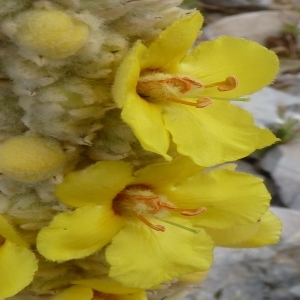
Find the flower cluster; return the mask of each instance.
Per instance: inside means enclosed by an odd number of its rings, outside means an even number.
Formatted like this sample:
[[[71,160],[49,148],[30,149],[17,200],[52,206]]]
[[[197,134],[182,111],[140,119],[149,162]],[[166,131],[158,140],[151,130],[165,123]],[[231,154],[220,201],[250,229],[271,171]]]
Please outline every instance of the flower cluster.
[[[111,0],[12,0],[0,1],[1,35],[3,42],[1,47],[0,170],[0,299],[19,297],[53,300],[139,300],[167,298],[204,279],[212,264],[214,247],[259,247],[276,243],[281,233],[281,222],[269,209],[270,196],[262,180],[252,175],[236,171],[234,162],[258,149],[272,145],[278,139],[268,130],[257,127],[249,113],[234,105],[232,101],[249,101],[248,95],[268,85],[275,77],[278,70],[278,61],[275,54],[257,43],[240,38],[224,37],[194,45],[204,20],[198,11],[179,8],[180,0],[139,0],[133,1]]]

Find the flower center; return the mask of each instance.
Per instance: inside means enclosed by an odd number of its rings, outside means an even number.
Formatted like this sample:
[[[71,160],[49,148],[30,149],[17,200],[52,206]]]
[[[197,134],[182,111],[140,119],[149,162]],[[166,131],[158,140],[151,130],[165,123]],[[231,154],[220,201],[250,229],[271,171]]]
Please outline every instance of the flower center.
[[[235,89],[238,85],[238,79],[234,76],[230,76],[221,81],[204,85],[200,82],[194,79],[184,76],[173,76],[169,74],[159,73],[147,73],[140,77],[137,86],[137,93],[142,97],[150,101],[160,100],[164,100],[182,104],[196,107],[197,108],[202,108],[207,106],[213,102],[211,98],[201,96],[204,89],[208,88],[217,87],[218,91],[223,92],[229,91]],[[196,98],[196,101],[189,101],[182,98]],[[235,99],[217,98],[223,100],[246,100],[244,99]]]
[[[198,215],[206,211],[206,207],[201,207],[194,209],[187,209],[179,208],[169,201],[166,196],[156,194],[149,189],[139,186],[133,186],[125,189],[116,196],[113,202],[113,209],[119,214],[129,216],[134,216],[153,229],[159,231],[165,231],[165,227],[161,225],[157,225],[153,224],[149,221],[147,217],[158,219],[162,221],[191,231],[196,231],[177,224],[163,219],[171,212],[177,212],[184,216],[188,217]]]

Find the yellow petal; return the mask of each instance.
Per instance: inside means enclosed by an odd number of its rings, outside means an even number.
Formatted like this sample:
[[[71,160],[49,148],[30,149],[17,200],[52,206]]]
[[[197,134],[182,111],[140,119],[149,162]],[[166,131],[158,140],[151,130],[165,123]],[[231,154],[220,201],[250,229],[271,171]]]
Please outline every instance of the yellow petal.
[[[154,191],[156,187],[164,186],[174,184],[179,181],[192,175],[197,172],[201,171],[205,169],[195,164],[192,160],[187,157],[179,156],[172,161],[163,163],[153,164],[147,165],[146,167],[139,170],[134,173],[135,178],[132,183],[135,184],[144,184],[150,186]]]
[[[175,68],[179,62],[184,56],[191,47],[195,41],[198,35],[203,22],[203,16],[198,12],[194,13],[174,23],[169,27],[163,31],[160,35],[149,47],[146,53],[143,57],[142,64],[142,69],[160,69],[163,73],[164,71],[171,72],[174,66]]]
[[[159,232],[138,221],[134,224],[129,224],[118,233],[106,250],[106,257],[108,262],[111,266],[109,276],[125,285],[141,288],[150,288],[160,283],[173,279],[182,275],[198,271],[204,271],[210,268],[212,260],[212,252],[213,246],[211,240],[203,230],[198,235],[188,231],[153,219],[153,223],[166,226],[165,232]],[[191,228],[190,222],[181,218],[170,218],[171,221]]]
[[[51,298],[50,300],[92,300],[93,298],[93,292],[91,288],[83,286],[73,286],[69,288],[68,288]]]
[[[280,141],[280,139],[275,136],[270,130],[266,129],[262,129],[261,128],[260,133],[257,143],[256,147],[257,149],[261,149],[271,145],[275,143]]]
[[[139,292],[142,290],[136,288],[128,287],[125,286],[118,282],[106,279],[84,279],[80,280],[76,280],[71,283],[73,284],[77,284],[86,286],[92,289],[103,293],[110,294],[120,295],[134,293]]]
[[[232,227],[223,229],[218,229],[203,227],[207,233],[212,239],[214,242],[216,246],[227,247],[234,247],[238,244],[250,239],[250,238],[256,234],[259,228],[259,223],[257,222],[253,222],[253,223],[245,225]]]
[[[31,283],[38,266],[37,265],[37,261],[34,254],[28,249],[24,247],[10,242],[11,241],[6,240],[4,244],[0,248],[0,299],[10,297],[16,294],[24,288]]]
[[[244,110],[238,107],[222,101],[216,102],[206,108],[194,108],[176,104],[168,105],[164,105],[163,114],[165,126],[170,132],[180,154],[185,155],[193,159],[195,163],[204,166],[211,166],[222,163],[233,161],[246,156],[256,150],[261,134],[262,129],[254,125],[252,116]],[[273,142],[276,142],[275,136]]]
[[[245,248],[260,247],[275,244],[279,241],[282,230],[282,224],[280,220],[269,211],[267,211],[262,217],[258,224],[259,224],[259,227],[257,233],[247,240],[238,244],[231,245],[228,247],[235,248]]]
[[[258,221],[263,214],[265,213],[269,206],[270,195],[263,183],[263,180],[255,177],[249,174],[240,173],[222,168],[223,169],[214,169],[209,172],[199,173],[188,178],[169,188],[160,188],[160,193],[166,195],[177,207],[189,209],[195,209],[198,207],[206,207],[207,211],[197,216],[189,217],[190,222],[198,226],[203,226],[211,228],[227,228],[238,225],[247,224]]]
[[[201,272],[195,272],[190,274],[184,275],[179,278],[179,281],[185,283],[189,284],[192,283],[197,283],[202,281],[205,280],[209,272],[210,271],[205,271]]]
[[[4,217],[5,216],[0,215],[0,238],[1,236],[4,238],[18,245],[28,247],[28,245],[19,235],[16,231],[9,223]]]
[[[122,118],[133,130],[135,135],[138,139],[144,149],[158,154],[163,156],[166,160],[170,160],[172,158],[165,153],[168,151],[169,145],[169,135],[165,128],[160,107],[160,106],[154,104],[146,101],[141,98],[136,94],[132,94],[134,93],[128,95],[121,114]]]
[[[233,90],[224,92],[220,92],[216,88],[208,88],[204,90],[203,96],[234,98],[248,94],[254,93],[272,82],[277,74],[279,67],[278,59],[275,53],[255,42],[246,40],[241,38],[229,37],[225,36],[212,41],[204,42],[198,45],[190,54],[185,57],[179,67],[178,72],[184,74],[188,74],[200,80],[205,85],[223,81],[229,76],[235,76],[238,80],[238,86]]]
[[[67,175],[62,183],[57,186],[56,191],[57,197],[64,203],[68,205],[77,207],[94,204],[107,205],[111,203],[113,198],[132,180],[131,174],[132,172],[132,166],[128,163],[121,161],[100,161],[85,169],[76,172],[72,172]]]
[[[56,216],[48,227],[43,228],[39,233],[37,237],[37,248],[40,253],[49,260],[58,261],[64,261],[72,259],[81,258],[85,257],[99,250],[110,242],[116,233],[120,230],[123,225],[123,219],[114,213],[114,212],[110,207],[94,206],[87,206],[79,208],[73,212],[62,213]]]
[[[113,99],[119,108],[123,107],[129,95],[136,94],[136,87],[140,74],[141,69],[140,68],[140,60],[142,56],[146,50],[145,46],[138,41],[129,52],[122,62],[118,70],[117,70],[112,90]]]

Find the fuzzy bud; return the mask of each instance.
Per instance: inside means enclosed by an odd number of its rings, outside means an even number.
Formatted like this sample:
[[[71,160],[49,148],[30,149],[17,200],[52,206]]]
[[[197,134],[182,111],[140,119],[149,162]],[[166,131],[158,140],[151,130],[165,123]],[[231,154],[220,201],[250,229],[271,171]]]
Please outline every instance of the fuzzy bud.
[[[59,143],[53,139],[35,136],[17,136],[5,141],[0,148],[0,169],[3,173],[16,180],[27,182],[34,182],[46,179],[56,173],[63,167],[66,160],[66,156]]]
[[[32,10],[19,14],[16,19],[17,25],[17,31],[14,38],[19,45],[47,58],[56,59],[60,59],[65,58],[74,54],[84,45],[89,35],[89,28],[86,24],[63,12],[55,10],[51,10],[35,9],[37,10]]]

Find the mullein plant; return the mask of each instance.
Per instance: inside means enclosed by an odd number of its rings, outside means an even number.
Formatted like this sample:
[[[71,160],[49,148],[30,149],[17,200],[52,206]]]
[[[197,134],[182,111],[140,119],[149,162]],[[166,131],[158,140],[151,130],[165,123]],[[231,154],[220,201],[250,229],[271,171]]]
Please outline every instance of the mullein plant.
[[[278,61],[274,53],[254,42],[226,36],[195,45],[204,19],[198,11],[179,8],[181,0],[68,0],[37,1],[31,0],[0,0],[1,28],[0,189],[0,299],[97,300],[101,299],[120,300],[171,299],[195,286],[204,279],[213,262],[213,251],[216,246],[237,248],[265,246],[279,241],[281,222],[269,210],[270,196],[262,180],[251,175],[235,171],[234,161],[276,142],[277,138],[268,130],[255,126],[251,115],[231,102],[249,100],[248,96],[272,82],[278,70]]]

